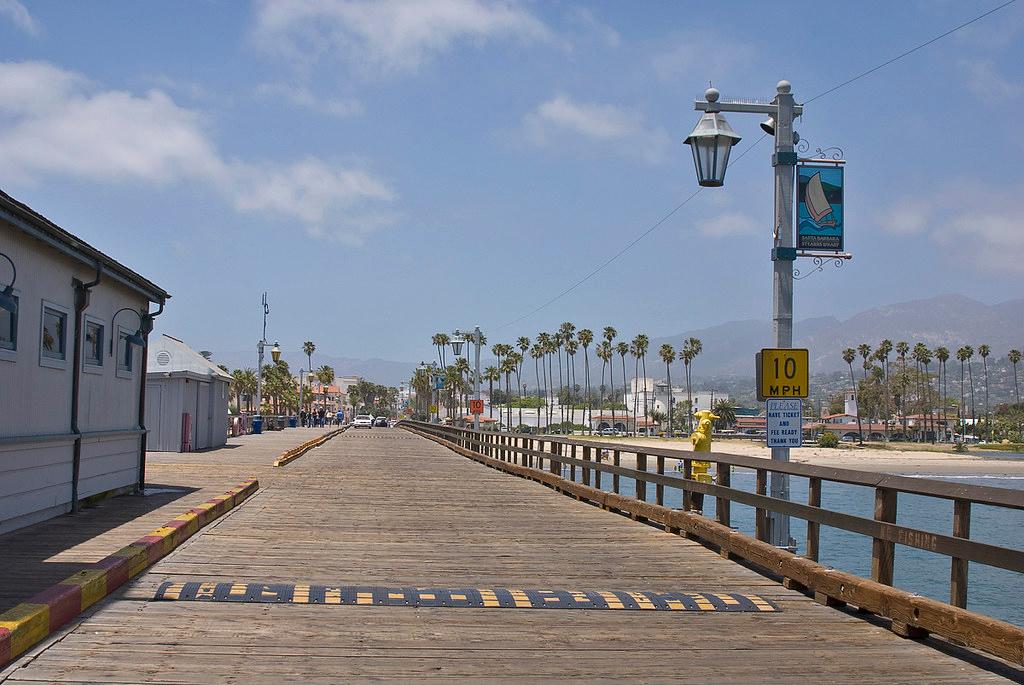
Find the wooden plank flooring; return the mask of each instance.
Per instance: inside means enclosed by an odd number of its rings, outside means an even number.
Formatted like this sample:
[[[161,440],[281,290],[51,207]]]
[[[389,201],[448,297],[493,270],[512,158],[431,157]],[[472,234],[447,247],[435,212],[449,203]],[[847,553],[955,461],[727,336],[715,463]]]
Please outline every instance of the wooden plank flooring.
[[[540,485],[492,470],[398,428],[346,432],[288,466],[261,476],[262,491],[162,561],[60,639],[4,672],[10,682],[183,683],[332,683],[377,680],[421,681],[544,682],[551,680],[681,682],[978,683],[1007,681],[1001,676],[917,642],[904,640],[858,617],[824,607],[694,543],[560,495]],[[283,605],[150,601],[160,582],[187,580],[395,585],[709,591],[761,594],[781,605],[777,614]]]
[[[183,454],[173,453],[150,453],[147,463],[147,492],[146,496],[126,495],[104,500],[93,506],[82,508],[78,514],[61,516],[0,536],[0,613],[36,593],[67,578],[87,564],[95,562],[157,528],[190,508],[226,491],[250,476],[266,477],[273,461],[281,452],[323,433],[326,429],[294,429],[231,438],[227,446],[221,449]]]

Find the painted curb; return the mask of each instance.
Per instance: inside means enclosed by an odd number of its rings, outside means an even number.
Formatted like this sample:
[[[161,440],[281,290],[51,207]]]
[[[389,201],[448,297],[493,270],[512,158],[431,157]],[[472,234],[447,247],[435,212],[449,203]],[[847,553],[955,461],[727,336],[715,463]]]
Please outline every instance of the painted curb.
[[[298,446],[284,452],[273,462],[273,467],[279,467],[284,466],[305,454],[308,451],[323,444],[332,438],[347,430],[350,426],[345,426],[302,443]]]
[[[99,561],[90,565],[61,582],[44,590],[0,615],[0,667],[5,665],[92,605],[109,595],[122,585],[176,548],[199,530],[240,504],[259,489],[257,479],[250,480],[181,514],[157,529]]]

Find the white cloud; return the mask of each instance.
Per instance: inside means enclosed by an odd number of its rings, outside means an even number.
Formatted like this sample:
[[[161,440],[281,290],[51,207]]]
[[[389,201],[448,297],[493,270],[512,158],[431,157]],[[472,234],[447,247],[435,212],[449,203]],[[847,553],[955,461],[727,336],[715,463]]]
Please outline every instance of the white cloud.
[[[889,232],[926,236],[940,245],[947,256],[959,262],[965,262],[983,271],[995,270],[1024,275],[1024,234],[1019,216],[1019,199],[1024,193],[1024,182],[1019,181],[1000,188],[995,188],[965,181],[953,185],[929,197],[911,204],[892,206],[880,219],[881,227]],[[888,217],[902,218],[903,224]]]
[[[259,96],[269,98],[280,98],[294,106],[304,108],[319,113],[341,118],[362,114],[364,110],[362,103],[354,99],[320,98],[313,94],[308,88],[278,83],[264,83],[257,86],[256,91]]]
[[[577,26],[584,35],[595,38],[609,48],[618,48],[621,43],[621,36],[615,29],[598,19],[594,12],[587,8],[581,7],[573,7],[568,11],[567,16],[569,22]]]
[[[543,103],[524,117],[523,125],[527,138],[536,145],[544,147],[563,142],[566,134],[611,148],[621,154],[638,157],[650,163],[656,163],[662,161],[670,144],[670,137],[661,127],[648,127],[641,115],[609,104],[577,102],[563,93]]]
[[[38,22],[34,19],[23,4],[17,0],[0,0],[0,15],[4,16],[20,30],[30,35],[35,36],[40,34],[40,28]]]
[[[709,237],[727,237],[756,234],[759,224],[750,216],[741,212],[726,212],[704,221],[698,223],[697,227],[700,232]],[[770,227],[764,230],[769,232]]]
[[[969,60],[965,59],[959,61],[959,66],[964,75],[964,83],[971,91],[983,99],[994,100],[1004,100],[1014,98],[1024,94],[1024,81],[1019,79],[1013,80],[1002,75],[998,70],[992,60]]]
[[[255,41],[269,52],[278,53],[301,63],[312,63],[327,55],[338,55],[362,71],[369,73],[415,72],[429,57],[448,51],[458,42],[473,42],[477,44],[496,38],[516,38],[528,41],[549,40],[552,34],[545,24],[520,6],[499,0],[296,0],[260,0],[257,7],[254,34]]]
[[[310,233],[349,230],[356,240],[367,231],[359,219],[365,214],[370,232],[384,226],[380,204],[393,202],[395,195],[388,184],[365,171],[338,167],[312,157],[286,165],[226,159],[204,129],[201,114],[180,106],[161,90],[151,90],[142,95],[116,90],[103,90],[78,74],[43,63],[0,63],[0,153],[6,176],[34,181],[55,176],[79,178],[101,183],[124,182],[159,184],[196,180],[211,187],[239,212],[259,213],[302,222]]]

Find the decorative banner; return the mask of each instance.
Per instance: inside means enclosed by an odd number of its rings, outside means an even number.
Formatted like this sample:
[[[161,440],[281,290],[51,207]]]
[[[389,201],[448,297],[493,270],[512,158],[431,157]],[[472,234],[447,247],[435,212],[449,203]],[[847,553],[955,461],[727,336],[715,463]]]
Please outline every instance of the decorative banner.
[[[802,165],[798,167],[797,249],[815,250],[844,251],[843,187],[844,179],[843,166]]]

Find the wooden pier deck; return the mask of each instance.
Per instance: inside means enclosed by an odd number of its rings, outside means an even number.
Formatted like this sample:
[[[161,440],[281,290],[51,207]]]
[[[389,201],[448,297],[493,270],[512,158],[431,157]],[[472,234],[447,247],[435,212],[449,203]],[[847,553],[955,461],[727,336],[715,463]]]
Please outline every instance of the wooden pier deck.
[[[286,467],[260,472],[261,492],[192,539],[75,624],[34,649],[0,674],[0,681],[99,683],[330,683],[378,680],[533,682],[568,679],[592,682],[686,682],[973,683],[1006,682],[1005,675],[915,641],[905,640],[863,618],[823,606],[689,540],[574,500],[535,483],[490,469],[400,428],[345,432]],[[777,604],[779,612],[757,613],[357,606],[177,601],[152,601],[160,585],[167,582],[213,581],[344,585],[715,592],[759,595]],[[248,477],[251,464],[218,466]]]

